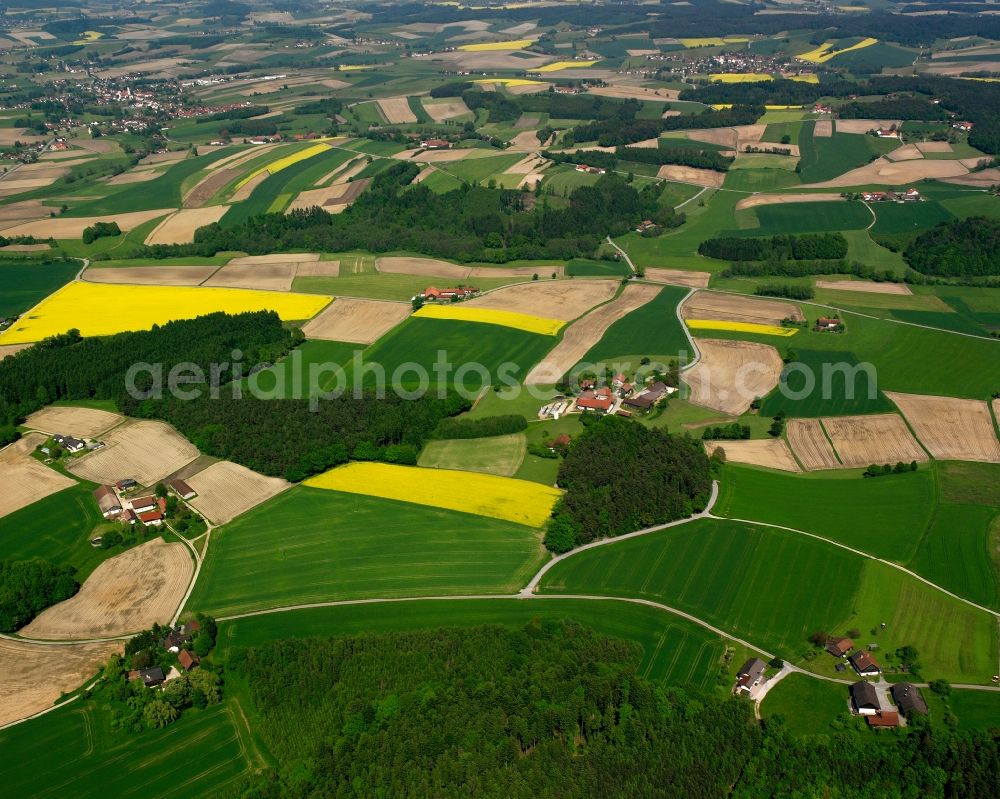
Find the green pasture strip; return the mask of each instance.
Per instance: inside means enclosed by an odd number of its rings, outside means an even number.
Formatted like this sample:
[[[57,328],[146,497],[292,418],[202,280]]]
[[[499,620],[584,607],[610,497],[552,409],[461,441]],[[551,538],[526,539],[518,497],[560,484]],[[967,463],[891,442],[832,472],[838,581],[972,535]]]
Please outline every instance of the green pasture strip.
[[[428,442],[421,453],[418,465],[424,467],[439,468],[470,471],[510,477],[518,471],[526,454],[526,440],[524,432],[476,439],[439,440]]]

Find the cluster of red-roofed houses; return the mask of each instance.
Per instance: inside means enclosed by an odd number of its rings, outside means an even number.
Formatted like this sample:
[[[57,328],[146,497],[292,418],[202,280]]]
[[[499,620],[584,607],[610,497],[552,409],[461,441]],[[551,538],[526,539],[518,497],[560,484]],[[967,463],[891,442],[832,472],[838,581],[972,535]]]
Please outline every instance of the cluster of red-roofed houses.
[[[916,189],[911,187],[902,192],[886,191],[866,191],[861,193],[861,198],[867,202],[880,202],[884,201],[907,202],[920,201],[922,198],[920,192]]]
[[[481,292],[478,288],[470,286],[446,288],[438,288],[434,286],[429,286],[417,295],[420,298],[425,302],[450,302],[459,301],[473,297]]]
[[[647,411],[677,390],[660,381],[653,382],[649,385],[637,386],[630,382],[625,374],[619,373],[613,377],[610,386],[598,386],[593,378],[580,380],[581,393],[576,398],[574,410],[609,414],[630,415],[634,412]]]
[[[143,494],[133,497],[126,497],[127,493],[139,487],[134,479],[126,478],[113,485],[102,485],[93,491],[93,495],[104,518],[134,524],[138,522],[148,527],[158,527],[165,522],[166,500],[150,494]],[[176,479],[168,481],[167,486],[182,499],[189,499],[197,495],[184,480]]]

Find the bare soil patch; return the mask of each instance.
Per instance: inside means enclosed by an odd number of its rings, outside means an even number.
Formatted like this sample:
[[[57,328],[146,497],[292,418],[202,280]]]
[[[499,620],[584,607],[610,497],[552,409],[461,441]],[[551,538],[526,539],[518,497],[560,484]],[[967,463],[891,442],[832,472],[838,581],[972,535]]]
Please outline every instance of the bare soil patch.
[[[482,148],[472,149],[427,150],[421,151],[417,149],[405,150],[392,156],[399,160],[414,160],[425,163],[443,163],[473,158],[491,157],[497,154],[494,150]]]
[[[36,252],[47,251],[51,249],[51,246],[47,243],[41,243],[37,244],[13,244],[0,247],[0,251],[7,252]]]
[[[200,208],[207,202],[219,191],[241,174],[242,170],[237,167],[232,167],[213,172],[205,177],[190,190],[185,196],[182,203],[185,208]]]
[[[932,141],[930,142],[921,142],[916,144],[917,149],[925,154],[930,153],[947,153],[954,152],[951,143],[944,141]]]
[[[919,159],[923,159],[923,154],[915,144],[906,144],[886,154],[885,159],[896,162]]]
[[[842,467],[832,447],[826,436],[818,419],[793,419],[788,421],[786,430],[789,443],[806,470],[836,469]]]
[[[150,233],[145,242],[148,245],[165,244],[163,245],[192,243],[196,229],[219,221],[230,208],[226,204],[207,208],[193,208],[180,210],[165,219]]]
[[[217,266],[166,266],[99,268],[90,267],[82,274],[82,280],[97,283],[155,285],[190,286],[199,285],[211,276],[218,268]]]
[[[725,173],[707,169],[702,169],[678,165],[664,165],[659,168],[657,176],[662,179],[708,187],[717,188],[722,187],[725,177]]]
[[[469,267],[459,265],[433,259],[403,256],[378,257],[375,264],[380,272],[455,279],[463,279],[468,277],[470,273]]]
[[[800,194],[786,193],[788,194],[757,194],[739,200],[736,206],[737,210],[760,206],[787,203],[810,202],[844,201],[839,194],[828,193]]]
[[[436,168],[430,165],[423,168],[419,174],[414,178],[413,183],[418,184],[422,182],[435,172]]]
[[[37,200],[24,200],[0,207],[0,222],[31,220],[47,216],[56,209],[42,205],[41,201]]]
[[[254,265],[235,265],[230,263],[217,271],[204,282],[204,286],[285,291],[290,291],[296,273],[296,264],[280,263]]]
[[[7,146],[11,146],[17,142],[28,143],[32,143],[44,141],[46,137],[26,133],[27,128],[0,128],[0,145]]]
[[[411,309],[409,304],[362,299],[344,298],[337,298],[323,311],[304,325],[303,333],[309,338],[368,344],[372,343],[409,316]]]
[[[560,341],[529,373],[525,380],[525,384],[538,385],[553,384],[577,364],[600,339],[611,325],[632,311],[646,304],[659,294],[661,287],[631,282],[616,299],[599,307],[566,328]]]
[[[22,343],[24,344],[4,345],[0,345],[0,360],[16,354],[16,353],[33,345],[32,343]]]
[[[480,277],[484,278],[509,277],[529,277],[537,274],[542,278],[549,278],[553,273],[559,278],[564,277],[564,267],[560,265],[543,265],[539,266],[531,266],[511,267],[507,266],[487,267],[471,267],[468,277],[475,278]]]
[[[388,123],[393,124],[414,123],[418,120],[410,108],[406,97],[378,99],[377,103]]]
[[[267,500],[289,487],[290,483],[280,478],[268,477],[229,461],[220,461],[185,480],[198,495],[189,503],[214,524],[223,524]]]
[[[32,235],[40,238],[73,239],[81,237],[84,229],[98,222],[117,222],[121,230],[126,232],[147,221],[172,213],[176,209],[167,208],[147,211],[142,211],[113,215],[75,218],[65,217],[46,218],[15,224],[4,229],[5,235],[10,236]]]
[[[774,347],[750,342],[708,339],[694,339],[702,356],[695,366],[683,374],[683,379],[691,388],[690,402],[736,416],[746,412],[753,400],[766,395],[777,385],[783,366],[782,359]]]
[[[34,502],[75,484],[73,480],[35,460],[31,455],[35,448],[46,440],[46,436],[38,433],[30,433],[0,451],[0,483],[4,487],[0,495],[0,517],[27,506]]]
[[[174,163],[185,159],[188,155],[188,150],[178,150],[151,154],[141,159],[139,163],[144,165],[149,164],[157,164]],[[203,154],[201,150],[207,148],[199,148],[199,154]]]
[[[711,455],[718,449],[722,449],[725,454],[727,462],[741,463],[790,472],[800,472],[801,470],[784,440],[779,438],[756,440],[740,440],[708,441],[704,444],[707,454]]]
[[[517,312],[552,319],[567,321],[575,319],[600,303],[606,302],[614,296],[618,286],[617,281],[603,280],[543,281],[539,280],[501,288],[465,302],[463,307],[476,307]]]
[[[367,188],[372,180],[364,177],[345,184],[337,183],[327,189],[319,190],[329,192],[333,196],[328,196],[324,202],[323,207],[332,213],[339,213],[352,203]]]
[[[114,152],[118,147],[117,143],[112,140],[101,138],[95,139],[82,137],[68,140],[69,144],[91,152],[104,154]]]
[[[985,401],[887,392],[887,396],[897,405],[923,445],[935,458],[991,462],[1000,462],[1000,443],[997,438],[989,406]]]
[[[915,160],[896,163],[884,158],[880,158],[870,164],[851,170],[832,180],[803,186],[803,188],[814,188],[860,186],[870,184],[899,185],[910,184],[927,178],[946,178],[962,176],[968,174],[968,168],[956,160]]]
[[[122,652],[122,645],[117,642],[65,645],[46,645],[0,638],[0,726],[29,717],[50,708],[62,694],[76,689],[99,671],[112,652]]]
[[[106,185],[126,185],[150,181],[160,176],[160,173],[152,170],[135,170],[117,175],[110,178],[106,181]]]
[[[126,634],[150,628],[154,623],[169,623],[183,598],[194,572],[194,563],[185,545],[180,543],[166,543],[159,537],[103,562],[89,576],[75,596],[45,610],[19,632],[22,636],[50,640],[108,637]]]
[[[94,438],[125,419],[119,414],[92,408],[65,406],[49,406],[30,415],[24,423],[27,428],[40,431],[44,433],[69,435],[79,438]]]
[[[822,418],[822,423],[844,467],[857,467],[879,464],[916,461],[926,461],[928,457],[898,414],[879,414],[860,416],[830,417]]]
[[[804,316],[798,305],[784,301],[703,291],[699,291],[689,297],[680,307],[683,319],[703,319],[752,323],[768,325],[780,325],[784,319],[804,320]]]
[[[273,264],[306,263],[318,262],[320,259],[320,253],[273,253],[269,254],[252,256],[243,256],[231,259],[227,265],[246,265],[250,266],[257,265]]]
[[[449,99],[442,102],[430,102],[424,98],[423,104],[425,111],[436,121],[442,121],[466,114],[470,113],[470,111],[462,99]]]
[[[894,125],[898,127],[901,123],[901,120],[883,119],[837,119],[835,125],[836,132],[840,133],[863,134],[867,134],[869,130],[886,129],[890,128]]]
[[[158,421],[130,420],[111,431],[104,439],[105,447],[81,458],[71,465],[70,471],[79,477],[98,483],[110,484],[126,478],[135,479],[140,485],[150,486],[176,471],[199,455],[198,450],[188,441],[167,424]]]
[[[603,87],[596,87],[589,89],[588,93],[600,96],[625,99],[655,100],[664,101],[677,99],[680,91],[672,89],[622,85],[612,85]]]
[[[266,170],[251,178],[244,184],[234,191],[230,198],[230,202],[239,202],[249,198],[257,186],[270,176],[270,172]]]
[[[896,295],[912,295],[911,289],[905,284],[899,283],[887,283],[864,280],[816,280],[816,288],[844,291]]]
[[[644,272],[644,279],[648,281],[659,282],[696,288],[707,288],[711,277],[711,273],[706,272],[650,267],[645,267]]]
[[[340,260],[329,261],[301,262],[297,264],[296,277],[336,277],[340,275]]]

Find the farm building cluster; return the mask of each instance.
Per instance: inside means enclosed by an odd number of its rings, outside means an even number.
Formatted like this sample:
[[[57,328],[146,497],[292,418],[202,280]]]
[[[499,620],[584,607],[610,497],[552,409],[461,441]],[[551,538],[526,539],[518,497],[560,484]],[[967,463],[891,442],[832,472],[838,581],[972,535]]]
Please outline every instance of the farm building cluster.
[[[895,683],[887,691],[884,685],[865,681],[859,681],[851,685],[849,690],[851,710],[854,714],[865,718],[869,726],[879,728],[905,726],[906,719],[919,715],[928,715],[928,708],[918,687],[908,682]]]
[[[638,385],[630,381],[624,373],[618,373],[612,379],[610,385],[598,385],[596,379],[586,378],[579,380],[579,392],[574,396],[561,395],[539,409],[537,418],[556,420],[567,413],[579,413],[588,412],[603,415],[619,415],[628,417],[634,414],[648,411],[676,392],[677,388],[666,385],[662,380],[650,380],[649,384]]]
[[[121,480],[113,485],[102,485],[93,491],[93,495],[104,518],[132,524],[140,523],[147,527],[159,527],[164,523],[166,510],[166,499],[141,492],[137,496],[129,497],[128,494],[136,491],[139,487],[136,481],[130,478]],[[184,480],[177,479],[166,482],[167,487],[183,500],[188,500],[197,495]]]
[[[159,643],[163,650],[177,655],[178,664],[184,672],[189,672],[200,666],[200,658],[190,648],[193,638],[201,629],[200,625],[196,620],[173,626]],[[162,666],[151,666],[143,669],[132,669],[127,674],[128,681],[141,680],[146,687],[158,687],[182,676],[182,672],[175,666],[171,666],[168,672],[164,672]]]
[[[434,286],[429,286],[422,291],[416,296],[424,302],[438,302],[442,303],[455,302],[471,298],[476,296],[481,292],[478,288],[470,286],[464,286],[445,288],[438,288]]]
[[[866,202],[912,202],[919,201],[923,198],[917,189],[911,187],[901,192],[897,192],[889,190],[885,191],[865,191],[861,193],[861,198]]]

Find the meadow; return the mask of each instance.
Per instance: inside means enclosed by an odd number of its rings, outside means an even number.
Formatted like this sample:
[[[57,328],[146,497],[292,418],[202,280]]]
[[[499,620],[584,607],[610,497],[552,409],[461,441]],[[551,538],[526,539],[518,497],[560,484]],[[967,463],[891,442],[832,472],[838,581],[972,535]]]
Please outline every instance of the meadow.
[[[198,792],[208,794],[223,790],[246,774],[251,766],[264,765],[247,750],[254,748],[240,710],[229,702],[202,710],[189,710],[169,728],[133,734],[111,730],[109,714],[92,702],[76,703],[0,733],[0,776],[11,795],[41,797],[148,797],[153,784],[157,798],[190,797],[192,780],[196,780]]]
[[[761,717],[767,721],[779,716],[784,720],[785,727],[793,734],[802,736],[832,733],[831,721],[848,714],[848,686],[821,680],[794,673],[787,676],[767,694],[760,708]]]
[[[544,554],[537,531],[498,519],[350,493],[298,485],[215,531],[200,577],[186,607],[190,611],[204,611],[220,616],[295,604],[348,599],[472,593],[506,593],[518,590],[539,566]]]
[[[754,235],[771,235],[813,232],[835,232],[849,230],[863,230],[872,222],[871,214],[861,202],[832,202],[828,203],[806,202],[804,203],[784,203],[760,206],[753,209],[759,222],[759,229],[754,231]]]
[[[254,646],[277,639],[451,627],[467,627],[489,624],[509,626],[542,625],[549,621],[574,620],[604,634],[636,642],[643,652],[638,671],[648,679],[662,684],[691,685],[707,690],[713,687],[720,669],[724,642],[702,627],[654,608],[611,600],[576,600],[551,597],[543,600],[485,599],[419,600],[385,604],[354,605],[297,610],[281,614],[257,616],[223,622],[220,626],[220,652],[225,658],[239,648]],[[743,663],[745,649],[741,646],[731,644],[736,649],[730,671]]]
[[[872,136],[861,134],[835,133],[828,137],[815,137],[813,134],[815,122],[805,122],[799,141],[800,151],[800,175],[803,183],[812,183],[830,180],[839,176],[850,170],[868,163],[877,155],[881,155],[899,145],[898,140],[882,140]]]
[[[56,262],[35,259],[15,260],[0,259],[0,285],[3,285],[3,292],[0,296],[0,317],[10,317],[22,314],[72,279],[81,266],[76,261]]]
[[[525,456],[526,442],[524,433],[472,439],[437,440],[428,442],[421,453],[418,463],[420,467],[470,471],[505,476],[515,476]]]
[[[667,285],[662,288],[659,294],[650,301],[612,324],[597,343],[586,354],[583,360],[591,363],[616,359],[637,354],[675,357],[680,353],[690,349],[690,344],[676,313],[677,306],[688,293],[688,288]]]
[[[13,344],[37,341],[75,328],[84,336],[109,335],[124,331],[147,330],[155,325],[178,319],[189,319],[217,311],[236,313],[257,310],[274,310],[285,321],[309,319],[325,307],[331,298],[327,296],[241,289],[171,286],[139,286],[74,282],[68,284],[42,301],[30,317],[23,318],[0,335],[0,344]],[[96,309],[114,309],[114,313],[95,313]]]
[[[548,519],[554,504],[562,493],[558,489],[489,474],[476,474],[444,469],[431,469],[393,464],[355,461],[307,479],[304,484],[310,487],[388,499],[508,521],[536,528],[541,528]]]

